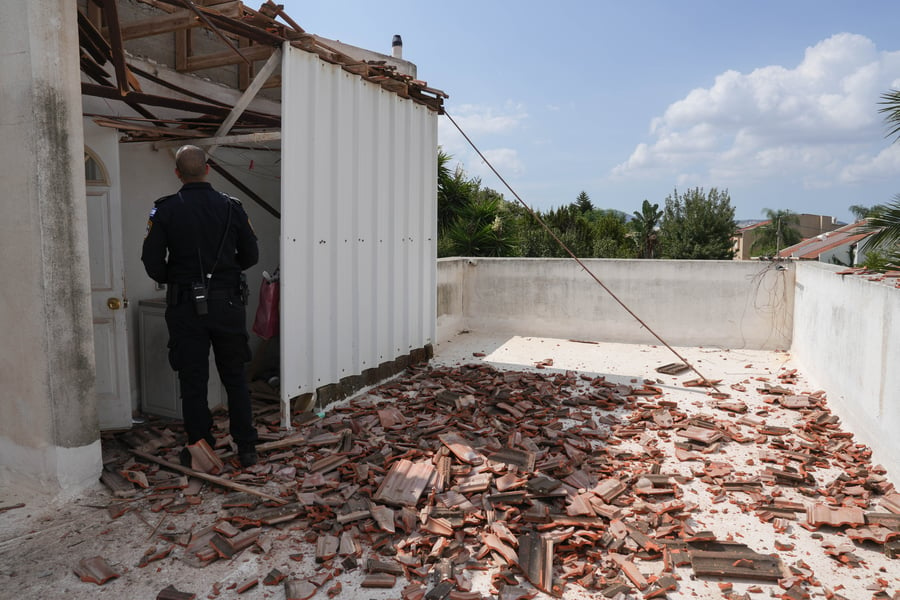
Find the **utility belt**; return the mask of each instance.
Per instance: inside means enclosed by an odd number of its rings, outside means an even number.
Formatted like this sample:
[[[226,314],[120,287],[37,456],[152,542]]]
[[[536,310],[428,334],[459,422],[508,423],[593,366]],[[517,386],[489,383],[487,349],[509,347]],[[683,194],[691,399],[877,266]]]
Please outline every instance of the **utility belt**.
[[[166,293],[166,302],[168,306],[176,306],[189,299],[193,302],[198,315],[204,315],[208,313],[207,300],[231,300],[240,299],[243,305],[247,306],[249,298],[249,287],[247,283],[245,274],[241,273],[240,280],[236,286],[228,287],[214,287],[210,288],[199,282],[193,282],[188,284],[178,283],[168,283]]]

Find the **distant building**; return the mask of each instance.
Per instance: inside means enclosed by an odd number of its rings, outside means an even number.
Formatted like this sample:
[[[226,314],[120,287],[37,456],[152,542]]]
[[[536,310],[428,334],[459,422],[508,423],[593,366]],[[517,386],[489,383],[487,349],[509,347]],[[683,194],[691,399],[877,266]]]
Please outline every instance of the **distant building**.
[[[860,230],[866,224],[866,219],[858,222],[835,229],[804,240],[779,252],[779,258],[791,258],[801,260],[815,260],[821,262],[851,266],[858,264],[865,260],[865,253],[859,250],[859,243],[874,232]]]
[[[798,214],[798,223],[792,226],[798,231],[803,239],[811,238],[826,232],[836,230],[841,224],[833,217],[810,214]],[[747,260],[755,257],[750,251],[758,236],[759,228],[771,222],[766,220],[749,224],[737,230],[733,239],[734,260]]]

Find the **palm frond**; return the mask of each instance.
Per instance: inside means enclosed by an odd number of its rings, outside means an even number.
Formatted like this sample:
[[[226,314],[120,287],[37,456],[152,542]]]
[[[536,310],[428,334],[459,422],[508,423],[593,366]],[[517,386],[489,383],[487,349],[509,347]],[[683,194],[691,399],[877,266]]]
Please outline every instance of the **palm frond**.
[[[883,94],[879,103],[882,107],[878,111],[886,116],[884,118],[886,124],[891,128],[885,137],[894,137],[900,135],[900,90],[892,90]]]
[[[866,239],[863,244],[864,249],[882,248],[889,253],[897,252],[897,247],[900,243],[900,194],[898,194],[890,204],[877,206],[868,218],[867,223],[862,227],[862,231],[870,231],[875,233]]]

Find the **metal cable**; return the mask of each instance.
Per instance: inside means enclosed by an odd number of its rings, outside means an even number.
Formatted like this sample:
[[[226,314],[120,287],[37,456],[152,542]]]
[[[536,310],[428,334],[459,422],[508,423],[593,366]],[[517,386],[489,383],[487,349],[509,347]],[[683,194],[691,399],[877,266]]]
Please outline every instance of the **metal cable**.
[[[529,214],[541,225],[570,257],[605,291],[631,316],[656,339],[694,372],[698,375],[703,383],[710,386],[720,396],[724,395],[712,381],[708,379],[694,366],[671,346],[634,312],[585,265],[555,233],[533,209],[527,204],[523,200],[483,154],[448,112],[444,109],[444,114],[479,156]]]

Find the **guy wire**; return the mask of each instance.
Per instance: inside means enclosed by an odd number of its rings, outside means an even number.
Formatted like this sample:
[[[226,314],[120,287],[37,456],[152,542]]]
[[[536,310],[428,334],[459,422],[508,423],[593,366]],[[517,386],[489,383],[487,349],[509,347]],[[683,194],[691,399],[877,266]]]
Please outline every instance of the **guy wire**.
[[[703,375],[699,370],[671,346],[634,312],[584,264],[541,218],[516,192],[484,155],[448,112],[444,110],[445,115],[479,156],[529,214],[542,226],[568,255],[606,292],[630,315],[656,339],[694,372],[698,375],[703,383],[710,386],[717,394],[722,395],[717,386]]]

